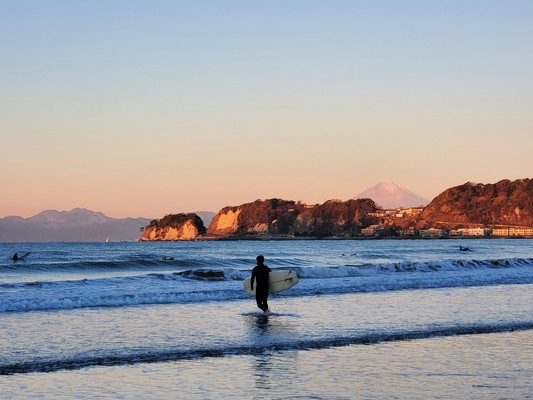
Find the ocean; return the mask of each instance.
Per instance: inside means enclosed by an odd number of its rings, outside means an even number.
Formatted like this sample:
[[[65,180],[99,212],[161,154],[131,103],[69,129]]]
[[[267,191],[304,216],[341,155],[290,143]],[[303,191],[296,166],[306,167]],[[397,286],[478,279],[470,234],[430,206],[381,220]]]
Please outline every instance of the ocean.
[[[522,399],[533,398],[533,239],[496,239],[420,240],[329,240],[78,243],[0,243],[0,399],[50,398],[195,399],[247,398],[276,399],[424,399],[431,398]],[[241,287],[261,253],[272,270],[293,270],[301,279],[297,285],[268,299],[273,314],[265,316]],[[24,261],[12,262],[11,255],[32,252]]]

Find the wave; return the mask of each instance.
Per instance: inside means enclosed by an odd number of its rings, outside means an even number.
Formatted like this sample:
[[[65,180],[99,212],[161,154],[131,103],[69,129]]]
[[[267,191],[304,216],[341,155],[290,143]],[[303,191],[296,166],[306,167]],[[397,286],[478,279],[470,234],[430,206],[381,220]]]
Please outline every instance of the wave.
[[[346,265],[335,267],[294,268],[299,274],[300,278],[318,278],[339,277],[368,276],[383,273],[385,274],[390,272],[394,273],[427,272],[450,271],[460,271],[482,269],[498,269],[524,267],[533,267],[533,259],[529,258],[514,258],[512,259],[469,260],[450,260],[436,261],[414,262],[409,261],[393,263],[375,264]]]
[[[132,260],[114,261],[83,261],[52,263],[31,263],[4,265],[0,266],[0,272],[11,272],[15,271],[34,272],[72,272],[95,271],[116,271],[139,270],[155,268],[168,269],[201,267],[206,265],[206,261],[194,259],[181,259],[177,260],[171,259],[160,260],[148,259],[130,259]]]
[[[524,331],[533,329],[533,321],[528,322],[458,325],[446,326],[425,330],[408,330],[389,332],[375,331],[367,332],[353,336],[343,336],[310,340],[285,341],[246,346],[231,346],[224,348],[167,349],[124,354],[118,352],[96,356],[81,356],[77,358],[30,361],[0,365],[0,375],[10,375],[18,373],[49,372],[64,370],[74,370],[88,367],[129,365],[143,363],[153,363],[213,357],[222,357],[230,355],[258,355],[274,351],[293,351],[330,348],[354,345],[364,345],[452,336],[486,334]],[[269,317],[257,316],[258,320],[263,318],[266,325]]]
[[[228,301],[248,298],[242,289],[242,281],[251,275],[249,269],[223,268],[188,268],[180,270],[153,272],[146,274],[73,280],[41,281],[9,283],[0,284],[0,312],[19,312],[97,307],[119,307],[154,304],[185,303],[208,301]],[[318,294],[337,294],[456,287],[462,287],[507,284],[533,284],[533,258],[515,258],[495,260],[454,260],[438,262],[410,262],[383,264],[346,265],[335,267],[295,267],[291,269],[300,276],[300,283],[289,290],[274,296],[310,296]]]
[[[179,270],[199,268],[218,269],[251,269],[254,265],[250,259],[238,258],[218,258],[214,257],[210,258],[205,257],[201,258],[179,258],[161,256],[161,258],[150,258],[143,255],[136,256],[132,255],[123,260],[116,260],[112,261],[102,260],[96,260],[92,261],[82,260],[55,262],[31,262],[0,264],[0,273],[5,272],[9,273],[16,272],[73,272],[71,273],[81,272],[122,271],[120,272],[151,270]],[[283,268],[292,268],[296,266],[310,266],[309,260],[295,259],[276,260],[276,264]]]
[[[252,266],[243,267],[243,260],[221,260],[215,261],[191,259],[171,260],[154,260],[142,259],[133,261],[120,261],[116,262],[104,261],[33,265],[17,267],[9,266],[1,266],[0,270],[21,271],[63,272],[67,271],[76,272],[82,270],[145,270],[156,269],[176,271],[175,274],[193,277],[213,277],[237,280],[243,280],[250,275]],[[407,261],[403,262],[374,264],[370,263],[360,264],[348,264],[337,266],[310,266],[294,260],[289,260],[273,270],[288,268],[298,273],[300,278],[324,278],[366,276],[370,274],[392,272],[428,272],[483,269],[495,269],[533,266],[533,258],[515,258],[511,259],[496,259],[482,260],[468,259],[416,262]],[[146,276],[159,276],[162,274],[147,274]],[[6,284],[0,284],[1,288]]]
[[[248,259],[187,258],[175,259],[170,257],[158,259],[132,256],[126,260],[114,261],[73,261],[42,263],[15,263],[0,265],[0,272],[63,272],[118,271],[138,271],[155,269],[162,270],[180,270],[200,268],[228,270],[250,270],[253,266]],[[302,277],[315,277],[319,278],[331,276],[356,276],[361,270],[377,268],[381,271],[398,272],[407,272],[422,271],[427,272],[445,269],[502,268],[527,265],[533,265],[533,258],[515,258],[513,259],[492,259],[488,260],[462,259],[416,262],[409,261],[393,263],[371,263],[338,265],[321,267],[310,264],[308,260],[294,259],[276,260],[277,267],[273,269],[284,269],[289,268],[302,273]]]

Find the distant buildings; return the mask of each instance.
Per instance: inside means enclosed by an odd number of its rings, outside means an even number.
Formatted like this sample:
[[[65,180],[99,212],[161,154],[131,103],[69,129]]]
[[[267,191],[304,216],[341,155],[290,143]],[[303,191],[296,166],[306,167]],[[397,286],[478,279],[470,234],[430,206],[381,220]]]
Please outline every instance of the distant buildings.
[[[403,237],[411,237],[418,236],[420,232],[413,227],[409,227],[409,228],[401,230],[398,231],[398,234]]]
[[[450,237],[487,237],[491,236],[498,237],[533,237],[533,228],[524,227],[502,228],[488,229],[490,228],[463,228],[452,230],[434,228],[422,229],[418,230],[414,227],[393,231],[382,226],[378,225],[372,225],[361,230],[362,236],[388,236],[411,237],[433,238]]]
[[[489,229],[476,227],[478,228],[463,228],[455,230],[451,230],[449,234],[452,236],[489,236],[493,230]]]
[[[408,221],[422,213],[423,208],[411,208],[405,209],[379,210],[373,213],[369,213],[368,216],[376,218],[380,221],[379,224],[374,225],[361,229],[362,236],[388,236],[411,237],[433,238],[452,237],[533,237],[533,228],[527,227],[498,227],[492,228],[479,226],[462,228],[450,230],[431,227],[424,229],[418,229],[414,226],[396,230],[393,226],[410,224]],[[399,220],[406,220],[400,224]],[[416,225],[415,218],[412,223]]]
[[[493,236],[504,237],[515,236],[513,237],[522,236],[533,236],[533,228],[523,227],[496,228],[492,229],[488,228],[476,228],[467,228],[454,230],[450,231],[449,236]]]
[[[373,236],[377,235],[379,229],[381,228],[380,225],[372,225],[368,227],[361,229],[361,232],[363,236]]]
[[[492,230],[492,236],[504,236],[502,237],[509,236],[533,236],[533,228],[521,227],[515,227],[511,228],[496,228]]]
[[[429,229],[420,230],[418,234],[422,237],[442,237],[446,236],[446,232],[444,230],[440,229],[433,228],[429,228]]]
[[[402,218],[405,216],[414,216],[418,215],[422,213],[424,209],[422,208],[410,208],[406,209],[383,210],[379,210],[376,212],[366,214],[371,217],[382,218]]]

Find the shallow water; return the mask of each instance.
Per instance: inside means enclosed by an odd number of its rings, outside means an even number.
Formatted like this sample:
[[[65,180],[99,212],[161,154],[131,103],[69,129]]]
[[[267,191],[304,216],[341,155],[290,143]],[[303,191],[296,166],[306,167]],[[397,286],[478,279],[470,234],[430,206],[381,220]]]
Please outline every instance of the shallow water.
[[[44,398],[55,399],[115,398],[120,399],[172,398],[189,399],[249,398],[254,399],[429,399],[454,399],[465,398],[488,399],[527,399],[533,397],[533,330],[517,332],[454,336],[305,350],[273,351],[268,350],[252,355],[233,355],[166,362],[105,367],[97,367],[46,373],[19,374],[0,377],[2,398],[11,399]]]
[[[6,333],[0,345],[0,372],[5,373],[63,369],[103,364],[124,364],[141,361],[155,361],[234,354],[256,354],[267,348],[281,350],[314,348],[448,335],[533,328],[533,285],[503,285],[486,287],[333,295],[271,300],[271,308],[276,314],[266,317],[256,311],[253,301],[222,302],[69,310],[58,312],[9,313],[1,317],[2,331]]]
[[[0,394],[0,398],[209,398],[317,398],[321,399],[352,398],[531,398],[533,319],[533,241],[486,241],[468,241],[476,250],[475,254],[460,254],[449,241],[409,241],[353,243],[324,242],[200,244],[198,253],[191,253],[194,244],[116,244],[114,252],[94,252],[105,244],[52,246],[54,254],[64,253],[66,267],[48,259],[50,244],[34,245],[33,259],[18,270],[8,263],[0,265]],[[302,278],[298,285],[269,300],[273,315],[267,317],[257,310],[254,300],[242,292],[242,280],[251,273],[242,260],[267,251],[284,257],[270,257],[274,268],[297,268]],[[156,255],[173,251],[189,258],[169,265],[156,260]],[[186,271],[204,270],[207,264],[215,273],[202,277],[181,274]],[[357,256],[339,252],[344,245],[357,247]],[[87,264],[82,255],[83,251],[97,259]],[[68,255],[74,248],[77,256]]]

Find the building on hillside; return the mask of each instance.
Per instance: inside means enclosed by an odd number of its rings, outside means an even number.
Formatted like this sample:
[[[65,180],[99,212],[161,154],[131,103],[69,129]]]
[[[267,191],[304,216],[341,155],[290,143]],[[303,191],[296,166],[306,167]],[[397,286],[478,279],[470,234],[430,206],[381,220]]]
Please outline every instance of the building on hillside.
[[[464,228],[458,230],[462,232],[462,236],[487,236],[490,234],[491,230],[487,228]]]
[[[409,208],[404,210],[405,214],[410,215],[418,215],[422,213],[424,209],[422,208]]]
[[[492,232],[492,235],[495,236],[509,236],[509,228],[494,228]]]
[[[370,212],[366,215],[370,217],[381,218],[390,216],[390,214],[389,212],[384,210],[379,210],[381,211],[371,212]]]
[[[510,228],[509,231],[509,235],[512,236],[533,236],[533,228],[522,227],[519,227],[515,228]]]
[[[361,231],[362,235],[367,236],[373,236],[377,234],[380,227],[379,225],[372,225],[368,227],[361,229]]]
[[[513,227],[511,228],[494,228],[492,232],[493,237],[494,236],[533,236],[533,228],[523,227]]]
[[[406,229],[399,230],[398,233],[401,236],[416,236],[418,235],[418,231],[413,227],[410,227]]]
[[[421,237],[444,237],[446,234],[445,230],[433,228],[429,228],[429,229],[420,230],[419,233]]]

